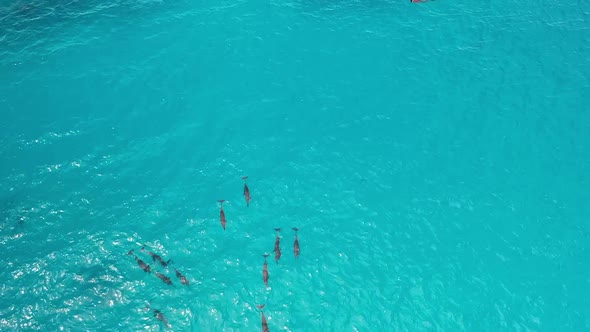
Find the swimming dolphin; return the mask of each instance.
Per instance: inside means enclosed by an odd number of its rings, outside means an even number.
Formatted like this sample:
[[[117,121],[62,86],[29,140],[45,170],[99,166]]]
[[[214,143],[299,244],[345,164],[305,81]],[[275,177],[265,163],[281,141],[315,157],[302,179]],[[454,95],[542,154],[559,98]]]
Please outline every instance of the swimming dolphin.
[[[294,248],[294,252],[295,258],[298,258],[300,253],[300,249],[299,245],[298,236],[297,234],[298,228],[294,227],[293,229],[295,232]]]
[[[267,321],[264,314],[263,309],[265,305],[257,305],[257,306],[261,313],[261,319],[262,331],[265,332],[269,332],[269,330],[268,326]]]
[[[160,310],[154,309],[153,313],[155,318],[156,317],[159,320],[164,324],[166,328],[170,328],[171,327],[169,323],[163,314]]]
[[[264,282],[267,287],[268,285],[268,281],[269,277],[267,261],[266,258],[270,255],[268,254],[264,254],[263,257],[264,257],[263,270],[263,282]]]
[[[225,214],[223,208],[223,203],[226,201],[224,200],[218,200],[218,201],[220,204],[220,221],[222,226],[225,231],[226,228],[226,219]]]
[[[155,275],[165,283],[169,285],[172,285],[171,279],[165,275],[158,272],[155,272]]]
[[[151,273],[151,267],[144,262],[135,255],[134,256],[134,251],[133,249],[128,252],[128,255],[133,255],[138,264],[144,271],[144,272]]]
[[[280,228],[275,228],[276,234],[275,242],[274,246],[275,258],[277,265],[281,256],[280,241],[280,237],[279,232],[280,234]]]
[[[181,283],[187,286],[189,286],[189,280],[184,276],[176,269],[175,270],[176,276],[180,279]]]
[[[162,257],[150,251],[151,252],[147,252],[152,258],[154,262],[159,261],[159,262],[163,267],[167,267],[167,266],[171,261],[172,260],[164,261],[162,258]],[[142,252],[146,252],[145,249],[145,247],[142,247],[141,250]]]
[[[251,198],[250,196],[250,192],[247,184],[246,181],[248,177],[249,176],[245,176],[241,178],[244,180],[244,184],[243,195],[245,196],[246,204],[247,202],[247,207],[249,207],[249,203]]]

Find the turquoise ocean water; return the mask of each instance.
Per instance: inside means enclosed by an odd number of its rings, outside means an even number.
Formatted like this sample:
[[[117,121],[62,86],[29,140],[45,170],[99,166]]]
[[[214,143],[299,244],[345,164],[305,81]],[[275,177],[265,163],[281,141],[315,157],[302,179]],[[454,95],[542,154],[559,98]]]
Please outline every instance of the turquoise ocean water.
[[[498,1],[466,2],[439,0],[423,4],[387,0],[187,1],[113,1],[1,0],[0,7],[0,331],[157,331],[165,328],[145,306],[161,310],[174,331],[260,331],[262,321],[256,304],[263,304],[270,331],[590,331],[590,1]],[[269,257],[269,288],[262,283],[262,253],[272,253],[276,226],[281,228],[282,257],[278,265]],[[174,262],[167,270],[139,250],[142,245]],[[220,228],[218,199],[226,199],[227,231]],[[247,174],[252,200],[248,209],[242,196],[243,176]],[[299,227],[300,258],[293,258],[293,227]],[[132,250],[154,270],[145,274],[127,251]],[[190,288],[182,286],[174,274],[175,267],[191,281]],[[153,275],[155,271],[171,276],[174,286],[167,286]]]

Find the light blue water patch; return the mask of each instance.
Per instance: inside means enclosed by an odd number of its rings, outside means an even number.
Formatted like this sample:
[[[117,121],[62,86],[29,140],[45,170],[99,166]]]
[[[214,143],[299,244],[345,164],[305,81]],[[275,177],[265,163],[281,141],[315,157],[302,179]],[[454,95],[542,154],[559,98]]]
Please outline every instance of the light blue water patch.
[[[31,2],[0,1],[0,242],[5,263],[0,266],[0,329],[5,330],[135,331],[165,328],[147,308],[161,310],[174,331],[251,331],[262,327],[257,304],[263,304],[270,331],[584,331],[590,329],[589,223],[590,99],[590,4],[549,2],[461,3],[439,0],[417,5],[404,1],[177,2],[149,1]],[[139,250],[143,246],[174,262],[166,269]],[[275,264],[273,246],[276,227],[281,227],[281,260]],[[253,201],[248,209],[242,195],[243,176],[247,174]],[[226,199],[227,231],[220,228],[218,199]],[[269,253],[269,288],[262,281],[263,253]],[[292,227],[298,227],[301,257],[294,259]],[[132,249],[153,271],[145,274],[128,251]],[[154,276],[156,271],[173,278],[170,287]],[[180,285],[175,268],[190,280],[190,288]]]

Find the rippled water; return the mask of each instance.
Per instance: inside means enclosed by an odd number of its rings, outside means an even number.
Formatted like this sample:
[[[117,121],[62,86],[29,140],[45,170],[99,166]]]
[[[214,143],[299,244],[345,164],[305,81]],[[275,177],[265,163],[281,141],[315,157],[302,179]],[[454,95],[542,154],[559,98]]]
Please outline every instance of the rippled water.
[[[325,1],[321,0],[216,2],[116,1],[0,1],[0,242],[4,262],[0,268],[0,330],[132,331],[165,329],[147,308],[161,310],[175,331],[259,331],[262,321],[256,305],[263,304],[270,331],[582,331],[590,329],[589,217],[590,125],[590,3],[529,2],[463,3],[441,0],[416,5],[405,1]],[[127,251],[132,250],[155,271],[171,276],[174,286],[167,286],[153,274],[144,273]],[[166,269],[140,251],[142,245],[174,262]],[[282,257],[277,265],[272,258],[276,226],[281,228]],[[253,201],[248,209],[242,195],[243,176],[247,174]],[[220,228],[218,199],[226,199],[227,231]],[[262,283],[263,253],[269,253],[269,288]],[[298,226],[301,257],[293,258],[293,228]],[[182,286],[173,273],[175,267],[189,279],[191,287]]]

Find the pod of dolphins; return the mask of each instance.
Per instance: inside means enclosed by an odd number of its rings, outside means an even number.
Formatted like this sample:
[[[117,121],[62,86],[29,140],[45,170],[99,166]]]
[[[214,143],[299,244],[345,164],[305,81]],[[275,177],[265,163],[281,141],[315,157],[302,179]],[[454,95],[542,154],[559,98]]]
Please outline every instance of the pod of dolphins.
[[[145,247],[141,247],[140,251],[149,255],[152,259],[154,267],[159,264],[166,269],[168,265],[173,264],[173,260],[165,260],[159,255],[150,251],[146,251]],[[277,266],[281,257],[280,238],[280,234],[281,228],[275,228],[276,233],[273,251],[275,255],[275,261]],[[136,255],[133,248],[127,254],[133,256],[139,267],[145,272],[151,274],[152,268]],[[264,258],[262,274],[262,279],[265,285],[268,286],[269,280],[269,276],[267,258],[270,254],[266,253],[262,255]],[[261,324],[263,332],[268,332],[269,329],[264,311],[265,304],[259,304],[257,307],[261,314]],[[249,188],[247,184],[248,176],[241,177],[244,181],[243,194],[246,202],[246,206],[249,207],[251,198]],[[295,235],[293,250],[295,258],[299,258],[300,250],[298,236],[298,228],[294,227],[292,229]],[[171,327],[168,321],[164,315],[160,310],[153,309],[153,315],[158,320],[167,328]],[[223,204],[226,200],[217,200],[220,204],[220,224],[225,231],[227,222],[225,212],[223,208]],[[154,271],[154,275],[167,285],[173,285],[171,278],[160,272]],[[181,284],[190,287],[190,281],[174,267],[175,274]],[[149,304],[146,309],[150,309]]]

